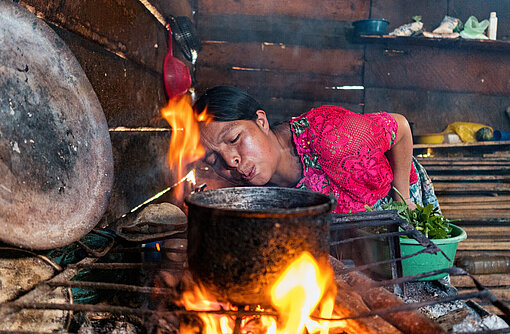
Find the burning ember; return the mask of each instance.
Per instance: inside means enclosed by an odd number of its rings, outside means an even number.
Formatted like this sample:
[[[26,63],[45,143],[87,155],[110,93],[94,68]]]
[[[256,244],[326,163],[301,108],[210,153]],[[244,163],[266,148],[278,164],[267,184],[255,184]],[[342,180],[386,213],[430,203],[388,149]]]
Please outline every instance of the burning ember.
[[[169,124],[172,128],[172,133],[167,158],[169,165],[177,174],[177,180],[181,179],[186,165],[202,157],[205,152],[203,148],[199,143],[200,136],[198,122],[208,122],[212,119],[206,114],[206,110],[197,116],[194,114],[191,103],[191,98],[188,94],[178,98],[170,99],[167,105],[161,111],[161,115]]]
[[[187,310],[205,311],[199,314],[203,324],[201,331],[188,324],[181,324],[180,334],[201,332],[207,334],[242,333],[261,333],[270,334],[329,333],[333,328],[337,332],[347,328],[359,327],[351,320],[335,321],[325,320],[330,318],[346,316],[335,310],[335,301],[337,290],[333,272],[329,265],[321,265],[307,252],[303,252],[298,258],[287,267],[271,288],[272,310],[268,312],[258,306],[256,310],[245,309],[247,315],[241,319],[230,315],[239,309],[232,305],[218,302],[211,293],[201,286],[195,286],[194,290],[185,292],[180,302]]]

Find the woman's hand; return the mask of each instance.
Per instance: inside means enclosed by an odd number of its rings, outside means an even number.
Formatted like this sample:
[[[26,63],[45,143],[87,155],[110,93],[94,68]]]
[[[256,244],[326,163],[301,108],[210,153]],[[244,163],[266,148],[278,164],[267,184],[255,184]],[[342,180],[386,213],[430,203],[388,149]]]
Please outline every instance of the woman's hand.
[[[410,210],[413,210],[417,208],[416,204],[413,202],[411,198],[405,198],[405,202]]]
[[[404,197],[402,200],[402,198],[395,190],[391,190],[393,191],[392,196],[393,200],[396,201],[401,202],[405,202],[407,206],[410,210],[413,210],[417,208],[416,204],[415,204],[410,196]]]

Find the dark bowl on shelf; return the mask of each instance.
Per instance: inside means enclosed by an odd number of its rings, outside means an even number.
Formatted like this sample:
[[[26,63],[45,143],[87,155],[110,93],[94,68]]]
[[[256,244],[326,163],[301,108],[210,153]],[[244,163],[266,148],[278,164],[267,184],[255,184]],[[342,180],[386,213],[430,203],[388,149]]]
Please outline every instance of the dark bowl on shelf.
[[[388,25],[389,25],[389,21],[382,19],[364,19],[362,20],[358,20],[353,22],[354,30],[356,35],[382,35],[386,34]]]

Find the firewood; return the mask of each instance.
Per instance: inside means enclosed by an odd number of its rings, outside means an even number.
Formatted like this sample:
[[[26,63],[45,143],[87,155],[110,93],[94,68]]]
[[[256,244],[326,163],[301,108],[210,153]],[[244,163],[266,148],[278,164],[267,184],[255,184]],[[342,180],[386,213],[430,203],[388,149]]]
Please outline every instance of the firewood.
[[[330,262],[335,272],[335,280],[346,282],[359,295],[372,311],[378,310],[382,310],[398,306],[405,304],[398,296],[381,287],[371,287],[374,282],[369,278],[358,272],[353,271],[343,274],[339,273],[347,268],[338,260],[330,255]],[[418,311],[404,311],[400,312],[393,312],[380,314],[382,318],[400,330],[404,333],[409,333],[432,334],[446,332],[438,325],[433,322]]]
[[[370,312],[370,310],[359,295],[345,282],[341,280],[337,280],[337,290],[338,290],[335,302],[334,313],[335,317],[342,317],[353,316],[368,312]],[[378,315],[354,320],[349,320],[347,326],[340,326],[331,328],[329,333],[338,333],[335,329],[342,329],[343,332],[351,334],[362,333],[393,334],[402,333],[401,331],[380,317]]]

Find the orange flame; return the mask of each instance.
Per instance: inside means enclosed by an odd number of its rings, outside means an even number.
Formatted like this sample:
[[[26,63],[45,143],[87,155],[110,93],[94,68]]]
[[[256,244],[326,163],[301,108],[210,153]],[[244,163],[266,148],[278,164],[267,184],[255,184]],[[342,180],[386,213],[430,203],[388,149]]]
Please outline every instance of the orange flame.
[[[172,129],[172,133],[167,157],[167,161],[172,169],[177,170],[177,179],[180,180],[184,174],[184,169],[186,165],[202,157],[205,153],[203,148],[199,142],[200,137],[199,128],[199,122],[208,122],[212,120],[205,110],[198,116],[193,112],[191,101],[191,97],[187,95],[180,97],[169,100],[168,104],[161,110],[162,117],[168,122]]]
[[[320,265],[308,252],[304,252],[284,271],[272,287],[270,291],[271,295],[272,306],[279,314],[278,318],[267,315],[244,317],[241,323],[241,333],[253,332],[271,334],[298,334],[306,332],[312,334],[327,334],[331,328],[349,327],[348,323],[344,321],[313,320],[311,315],[324,319],[332,318],[334,311],[335,299],[337,291],[333,272],[329,265]],[[195,290],[184,293],[181,302],[186,309],[198,311],[215,310],[237,310],[231,304],[223,304],[216,302],[213,296],[202,287],[195,287]],[[199,313],[204,325],[201,333],[212,334],[220,334],[233,333],[235,326],[235,317],[221,314],[209,314]],[[182,334],[196,333],[196,330],[182,324],[180,329]],[[256,331],[250,330],[250,326],[258,326]],[[256,311],[264,311],[258,307]]]
[[[328,328],[327,324],[322,324],[309,318],[312,313],[328,290],[329,287],[333,287],[334,293],[328,293],[326,299],[320,307],[320,317],[331,318],[336,294],[336,286],[331,284],[334,280],[331,270],[321,270],[314,258],[307,252],[305,252],[288,267],[276,282],[271,290],[272,304],[281,316],[281,321],[283,328],[276,333],[283,334],[302,333],[305,327],[309,333],[328,333]]]
[[[206,289],[200,286],[196,286],[193,291],[187,291],[183,293],[181,302],[185,307],[191,306],[193,310],[200,311],[214,311],[221,310],[222,305],[214,300],[214,298],[208,293]],[[224,329],[228,324],[228,317],[219,317],[215,315],[205,314],[199,314],[204,324],[203,334],[225,333]],[[191,334],[196,333],[195,329],[182,324],[180,330],[180,334]]]

